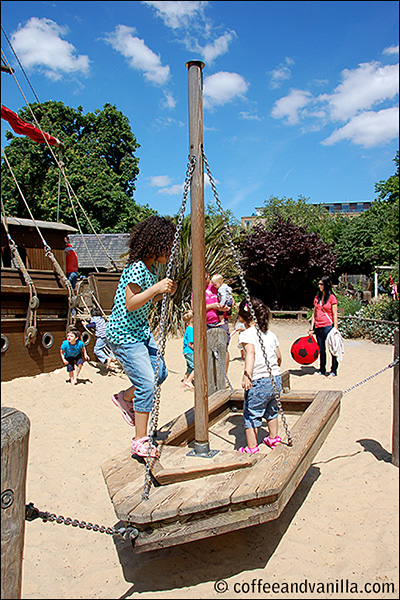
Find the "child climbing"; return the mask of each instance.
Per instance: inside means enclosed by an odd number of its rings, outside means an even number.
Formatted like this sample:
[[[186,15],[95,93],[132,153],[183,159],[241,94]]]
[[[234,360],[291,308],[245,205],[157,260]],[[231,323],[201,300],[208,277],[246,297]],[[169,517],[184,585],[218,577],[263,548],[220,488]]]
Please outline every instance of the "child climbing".
[[[186,372],[183,380],[182,387],[186,387],[190,389],[194,389],[193,381],[194,377],[194,348],[193,341],[194,337],[193,330],[193,311],[189,310],[183,314],[182,318],[186,325],[183,342],[183,352],[186,362]]]
[[[225,319],[232,315],[232,309],[234,302],[232,294],[232,288],[225,283],[223,278],[221,274],[216,274],[211,277],[211,282],[217,290],[218,294],[218,298],[219,302],[222,307],[229,307],[225,310],[217,310],[217,314],[219,318],[220,324],[225,323]]]
[[[63,362],[67,367],[67,371],[69,374],[71,384],[76,385],[80,373],[83,365],[83,361],[89,359],[84,342],[80,338],[80,331],[74,328],[70,328],[67,333],[66,338],[61,344],[60,351],[61,358]]]
[[[158,354],[158,350],[148,322],[149,311],[152,303],[162,299],[163,293],[174,294],[177,286],[173,280],[165,278],[157,282],[155,269],[158,264],[166,264],[170,256],[176,228],[171,220],[158,216],[151,216],[136,225],[131,234],[129,244],[130,249],[128,262],[121,276],[116,292],[112,311],[108,321],[106,333],[108,345],[121,364],[132,385],[129,389],[121,391],[111,397],[114,404],[119,407],[126,422],[136,428],[131,447],[132,456],[147,457],[149,450],[149,441],[147,433],[148,422],[152,404],[156,377],[159,385],[164,381],[168,373],[164,360]],[[154,445],[150,450],[152,458],[158,455]]]
[[[245,351],[245,361],[242,385],[245,391],[244,400],[244,423],[247,445],[239,448],[239,452],[252,454],[259,451],[258,442],[258,430],[262,423],[263,418],[266,418],[269,435],[263,439],[263,443],[272,448],[282,441],[278,434],[278,409],[273,387],[262,348],[258,337],[258,333],[246,300],[242,300],[239,306],[238,314],[240,319],[245,325],[245,330],[239,334],[239,340]],[[271,314],[270,310],[260,299],[252,297],[251,301],[258,323],[259,331],[277,391],[280,393],[282,387],[280,366],[281,362],[281,356],[278,339],[274,333],[268,330]]]
[[[109,368],[113,359],[110,353],[104,350],[108,349],[106,338],[106,321],[102,315],[101,311],[97,306],[91,309],[91,319],[89,323],[82,319],[82,324],[88,329],[94,329],[96,337],[96,342],[94,348],[94,352],[99,361],[104,364]]]

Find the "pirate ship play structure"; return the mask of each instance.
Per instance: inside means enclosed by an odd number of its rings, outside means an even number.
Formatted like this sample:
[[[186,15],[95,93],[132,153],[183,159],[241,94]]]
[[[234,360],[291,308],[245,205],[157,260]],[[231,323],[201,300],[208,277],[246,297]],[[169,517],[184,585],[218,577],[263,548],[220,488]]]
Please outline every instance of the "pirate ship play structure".
[[[38,123],[30,105],[26,102],[35,124],[27,122],[5,106],[1,106],[1,117],[7,121],[15,133],[29,137],[35,143],[46,144],[59,171],[59,184],[64,181],[78,229],[58,222],[53,223],[36,220],[28,202],[21,189],[3,148],[4,165],[8,167],[18,192],[22,198],[31,219],[15,218],[19,215],[6,215],[2,202],[1,209],[1,380],[6,381],[16,377],[37,375],[60,367],[59,348],[69,325],[75,325],[82,333],[82,338],[90,352],[93,348],[94,336],[80,325],[80,318],[89,319],[92,305],[98,305],[106,317],[110,312],[121,269],[115,262],[90,222],[88,217],[68,181],[61,156],[63,146],[59,139],[43,131]],[[98,243],[98,251],[104,253],[113,272],[101,273],[92,258],[93,270],[86,279],[79,281],[75,291],[66,276],[65,235],[79,231],[85,246],[87,246],[76,215],[75,204],[79,207],[93,231]],[[21,91],[12,69],[2,51],[2,71],[12,75]],[[55,156],[53,148],[59,148],[59,159]]]
[[[236,445],[228,431],[242,429],[243,390],[222,389],[208,397],[205,302],[204,225],[204,168],[205,164],[219,207],[219,201],[203,150],[202,93],[202,71],[204,64],[199,61],[187,62],[189,82],[189,130],[190,158],[181,213],[183,217],[187,187],[190,182],[192,247],[192,280],[194,315],[196,377],[193,408],[158,429],[160,389],[155,389],[149,440],[159,443],[160,459],[147,458],[144,464],[132,459],[129,449],[104,463],[102,470],[117,517],[131,529],[135,551],[141,552],[180,544],[265,522],[279,517],[330,431],[339,415],[341,392],[335,391],[297,393],[290,390],[286,373],[286,392],[277,398],[287,439],[272,450],[264,450],[256,455],[242,455],[231,448]],[[161,313],[159,336],[160,353],[164,352],[165,344],[164,323],[167,303],[164,297]],[[235,258],[246,298],[252,306],[240,265]],[[173,276],[175,244],[166,276]],[[294,421],[291,433],[285,415]],[[228,240],[234,250],[227,225]],[[210,449],[211,436],[216,447]]]

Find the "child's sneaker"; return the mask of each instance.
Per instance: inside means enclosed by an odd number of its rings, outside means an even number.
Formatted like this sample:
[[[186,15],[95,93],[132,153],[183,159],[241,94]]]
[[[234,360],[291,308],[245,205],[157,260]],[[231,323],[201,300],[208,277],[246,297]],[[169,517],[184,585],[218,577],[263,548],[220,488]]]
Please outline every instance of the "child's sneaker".
[[[270,438],[272,437],[268,436],[263,439],[263,443],[267,445],[268,447],[272,449],[280,443],[282,442],[282,439],[278,436],[274,437],[276,438]]]

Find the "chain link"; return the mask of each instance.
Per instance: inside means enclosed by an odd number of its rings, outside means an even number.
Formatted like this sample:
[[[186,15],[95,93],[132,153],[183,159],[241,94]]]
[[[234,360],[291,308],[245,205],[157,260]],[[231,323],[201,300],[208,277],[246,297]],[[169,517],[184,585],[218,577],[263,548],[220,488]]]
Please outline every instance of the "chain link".
[[[399,361],[399,357],[396,357],[394,361],[376,373],[369,376],[363,380],[359,382],[348,388],[342,392],[343,395],[349,392],[372,379],[381,374],[390,368],[393,368]]]
[[[256,315],[251,302],[250,296],[245,279],[244,272],[240,264],[238,254],[234,245],[227,218],[223,210],[218,194],[213,177],[210,170],[207,159],[204,153],[204,149],[202,146],[202,156],[204,164],[216,202],[218,208],[221,215],[226,235],[230,246],[236,269],[240,279],[245,297],[251,314],[252,319],[255,324],[258,338],[265,360],[274,395],[277,402],[278,408],[286,434],[288,441],[288,445],[292,446],[293,442],[284,413],[282,405],[280,401],[280,394],[274,380],[270,364],[267,357]]]
[[[73,519],[69,517],[66,518],[61,515],[57,516],[56,514],[48,512],[42,512],[37,509],[32,502],[25,506],[25,520],[32,521],[38,518],[41,518],[43,522],[54,522],[58,524],[70,525],[75,528],[84,529],[109,535],[117,535],[120,539],[131,540],[135,538],[139,535],[139,531],[132,527],[123,527],[119,528],[113,527],[107,527],[103,525],[94,524],[83,520]]]
[[[153,446],[158,424],[160,403],[161,389],[159,382],[160,365],[161,361],[164,357],[165,351],[166,339],[167,311],[169,303],[169,294],[164,293],[162,299],[160,319],[158,330],[157,354],[155,370],[154,389],[153,399],[149,430],[149,440],[148,453],[146,459],[146,467],[144,485],[142,496],[142,500],[148,500],[152,481],[150,469],[151,461],[151,451]],[[176,264],[179,253],[181,232],[190,184],[196,163],[196,158],[193,156],[189,156],[184,187],[183,197],[170,256],[167,266],[166,273],[166,277],[173,279],[175,275],[176,268]]]

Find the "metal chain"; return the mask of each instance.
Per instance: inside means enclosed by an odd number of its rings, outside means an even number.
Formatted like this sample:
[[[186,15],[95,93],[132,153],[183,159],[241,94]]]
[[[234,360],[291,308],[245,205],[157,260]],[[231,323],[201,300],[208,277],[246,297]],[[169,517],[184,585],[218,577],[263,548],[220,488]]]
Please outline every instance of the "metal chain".
[[[372,375],[359,382],[348,388],[342,392],[343,395],[351,391],[356,388],[372,379],[381,374],[390,368],[393,368],[399,361],[399,357],[396,357],[394,361],[379,371]]]
[[[151,452],[158,424],[161,391],[161,387],[159,383],[160,363],[164,357],[166,341],[167,310],[169,303],[169,294],[164,293],[162,300],[160,318],[158,330],[157,356],[156,360],[154,384],[154,391],[149,431],[148,452],[146,459],[146,468],[142,500],[148,500],[150,488],[152,482],[150,470],[151,458]],[[167,266],[165,278],[174,278],[180,243],[181,233],[184,216],[190,184],[196,163],[196,158],[193,156],[189,156],[184,187],[183,197],[170,256]]]
[[[77,527],[88,530],[101,533],[105,533],[109,535],[117,535],[120,539],[131,540],[139,535],[139,531],[132,527],[123,527],[118,529],[115,527],[107,527],[103,525],[94,524],[90,522],[82,521],[68,517],[58,516],[53,513],[39,511],[34,505],[33,503],[30,503],[25,506],[25,520],[32,521],[38,518],[41,518],[43,522],[54,522],[58,524],[70,525],[75,528]]]
[[[252,319],[255,325],[259,342],[263,353],[270,380],[272,385],[275,398],[277,402],[278,408],[287,437],[289,446],[293,446],[293,441],[289,430],[280,399],[280,394],[274,380],[270,364],[267,357],[256,315],[251,302],[250,296],[245,279],[244,272],[240,264],[239,258],[235,247],[229,227],[228,221],[221,204],[213,177],[210,170],[207,159],[204,153],[204,149],[202,146],[202,156],[204,164],[216,202],[218,208],[221,215],[226,235],[230,246],[236,269],[240,279],[245,297],[251,314]]]

